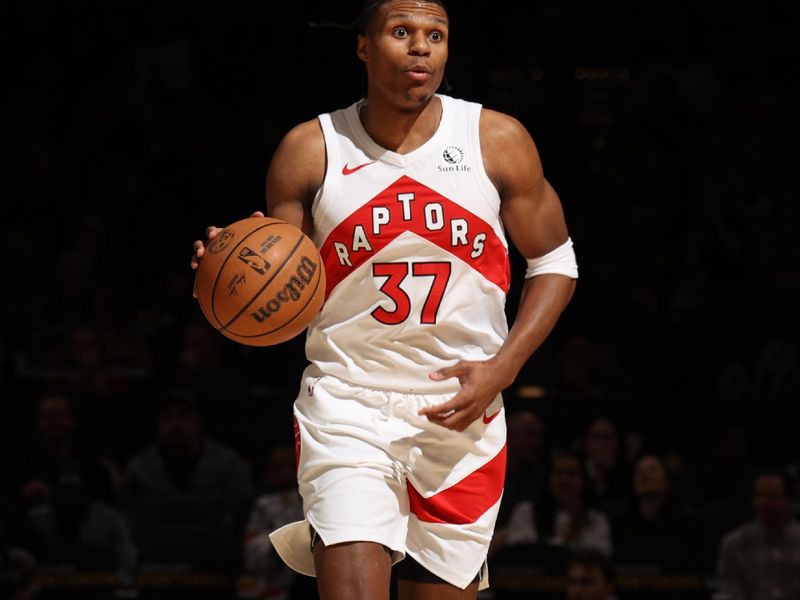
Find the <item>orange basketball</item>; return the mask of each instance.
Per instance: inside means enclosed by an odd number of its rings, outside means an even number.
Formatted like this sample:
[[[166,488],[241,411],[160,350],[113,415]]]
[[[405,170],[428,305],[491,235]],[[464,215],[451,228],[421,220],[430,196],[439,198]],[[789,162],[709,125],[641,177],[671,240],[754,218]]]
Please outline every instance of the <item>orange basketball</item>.
[[[196,289],[199,303],[208,321],[225,336],[239,343],[254,346],[270,346],[289,340],[303,331],[320,310],[324,300],[326,282],[323,264],[314,243],[299,229],[283,221],[265,217],[251,217],[234,223],[222,230],[208,245],[196,273]]]

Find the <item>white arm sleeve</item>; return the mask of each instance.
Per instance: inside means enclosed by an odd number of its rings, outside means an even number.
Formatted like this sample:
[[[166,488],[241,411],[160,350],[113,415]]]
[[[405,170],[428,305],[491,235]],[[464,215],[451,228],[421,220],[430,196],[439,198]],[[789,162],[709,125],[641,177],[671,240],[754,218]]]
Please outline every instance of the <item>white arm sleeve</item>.
[[[548,253],[538,258],[527,259],[527,269],[525,275],[525,279],[543,274],[561,274],[574,279],[578,279],[578,268],[571,238],[568,238],[565,243]]]

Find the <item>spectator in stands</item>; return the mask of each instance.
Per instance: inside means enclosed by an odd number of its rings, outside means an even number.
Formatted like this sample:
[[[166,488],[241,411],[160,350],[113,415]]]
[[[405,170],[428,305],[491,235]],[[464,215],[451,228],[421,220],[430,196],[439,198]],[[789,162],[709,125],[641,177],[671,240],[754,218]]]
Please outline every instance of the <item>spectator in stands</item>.
[[[33,442],[31,448],[10,466],[7,480],[16,491],[16,498],[22,508],[26,509],[35,504],[49,499],[57,480],[64,474],[78,475],[90,498],[112,505],[116,503],[115,470],[110,462],[97,458],[80,446],[77,438],[78,422],[71,399],[67,396],[58,392],[46,392],[37,400]]]
[[[549,472],[547,489],[533,502],[523,500],[514,507],[506,529],[495,533],[501,538],[499,544],[513,545],[517,544],[542,543],[576,549],[581,548],[592,548],[610,556],[612,550],[612,540],[610,523],[606,515],[594,507],[592,493],[580,457],[572,453],[560,453],[553,458]]]
[[[749,433],[740,426],[724,424],[719,431],[708,433],[708,447],[701,459],[695,463],[690,473],[689,484],[691,503],[698,508],[698,518],[701,525],[703,560],[707,569],[714,570],[720,542],[724,535],[749,518],[751,513],[753,468],[751,463]]]
[[[31,554],[19,548],[0,544],[0,598],[11,600],[32,600],[38,586],[36,561]]]
[[[545,450],[545,435],[544,424],[537,414],[529,410],[520,410],[507,415],[507,457],[506,476],[501,509],[498,517],[497,528],[503,528],[507,523],[512,508],[519,502],[536,498],[542,491],[545,485],[547,468]]]
[[[603,352],[596,341],[585,335],[576,334],[570,336],[562,343],[557,356],[559,377],[558,386],[560,392],[570,398],[574,398],[582,402],[589,400],[599,400],[605,396],[604,365],[601,356]]]
[[[69,342],[69,361],[70,383],[74,389],[86,394],[104,394],[112,391],[115,387],[107,364],[108,350],[105,346],[98,330],[92,326],[82,325],[77,327],[70,333]]]
[[[60,393],[46,392],[37,401],[32,448],[26,452],[21,452],[7,473],[8,493],[3,511],[7,521],[2,529],[15,544],[33,553],[40,563],[50,565],[68,565],[78,569],[99,571],[103,570],[116,571],[124,581],[130,580],[135,560],[134,550],[123,518],[110,504],[116,501],[113,467],[83,449],[77,441],[77,419],[70,398]]]
[[[130,522],[134,539],[139,547],[142,562],[159,563],[187,563],[198,569],[227,571],[237,567],[235,557],[240,555],[240,540],[247,508],[254,497],[249,466],[235,451],[205,436],[196,398],[187,392],[172,391],[161,400],[157,418],[158,440],[131,459],[123,475],[121,487],[121,498]]]
[[[589,479],[598,507],[611,517],[615,518],[623,514],[627,508],[630,473],[624,460],[619,430],[615,422],[608,417],[597,417],[590,421],[581,440],[581,446]]]
[[[781,470],[763,470],[754,479],[752,500],[755,520],[737,528],[726,535],[720,545],[717,569],[720,587],[719,600],[756,600],[800,598],[800,522],[792,517],[793,480]]]
[[[28,546],[43,565],[66,565],[83,571],[112,571],[117,573],[122,583],[128,584],[132,581],[135,564],[135,553],[127,525],[119,512],[106,504],[92,499],[79,473],[64,472],[59,476],[47,501],[28,508],[28,517],[32,525],[33,535]]]
[[[613,524],[616,563],[654,566],[660,570],[679,569],[695,572],[699,567],[697,552],[698,543],[696,522],[690,510],[675,490],[668,470],[663,460],[653,454],[644,454],[635,464],[633,478],[633,503],[630,511]]]
[[[111,323],[101,324],[84,322],[82,318],[78,325],[70,327],[62,334],[59,330],[49,332],[27,351],[32,363],[25,371],[26,375],[45,376],[53,387],[70,391],[76,398],[103,396],[113,393],[130,391],[135,380],[141,380],[149,374],[146,357],[141,359],[143,364],[137,366],[131,361],[127,364],[118,360],[124,355],[146,354],[150,351],[145,346],[141,333],[124,339],[120,337]],[[93,314],[93,319],[99,321],[114,319],[124,322],[125,318],[120,307],[115,307],[117,312],[107,305],[114,305],[114,300],[108,298],[103,289],[82,300],[82,307]],[[126,350],[119,350],[120,346],[124,346]]]
[[[615,588],[615,576],[613,566],[609,558],[602,553],[595,550],[575,551],[568,561],[566,570],[567,578],[567,600],[615,600],[614,592]]]
[[[174,370],[173,380],[181,387],[194,390],[203,389],[219,389],[247,380],[247,375],[232,361],[226,359],[224,339],[209,324],[199,311],[192,311],[184,328]]]
[[[244,562],[246,571],[255,576],[256,581],[254,597],[275,600],[286,600],[288,592],[295,577],[295,572],[285,565],[274,550],[268,534],[286,524],[303,518],[302,505],[297,486],[296,473],[295,450],[291,445],[278,445],[270,450],[263,474],[264,485],[264,493],[257,498],[251,510],[245,534],[244,547]]]
[[[750,486],[753,473],[751,466],[750,434],[744,427],[734,424],[723,424],[721,429],[707,433],[708,446],[694,473],[693,492],[696,496],[698,503],[710,504],[734,502],[745,505],[751,490]]]

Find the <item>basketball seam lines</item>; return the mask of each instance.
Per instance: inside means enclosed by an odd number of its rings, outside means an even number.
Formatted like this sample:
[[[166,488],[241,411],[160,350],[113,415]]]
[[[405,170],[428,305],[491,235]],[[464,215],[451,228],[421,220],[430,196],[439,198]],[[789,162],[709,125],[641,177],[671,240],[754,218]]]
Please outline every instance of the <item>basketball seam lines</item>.
[[[270,284],[278,275],[289,260],[293,256],[297,249],[303,241],[303,234],[301,234],[291,251],[279,266],[275,273],[262,286],[254,295],[252,299],[247,304],[241,308],[239,312],[235,315],[225,324],[219,329],[220,331],[227,330],[230,325],[236,320],[255,302],[258,297]],[[216,280],[215,282],[215,289],[216,287]]]
[[[304,310],[311,302],[314,299],[316,291],[319,287],[322,278],[318,275],[316,284],[312,293],[308,294],[307,293],[308,299],[301,309],[290,319],[288,320],[281,326],[271,330],[257,334],[247,335],[230,332],[238,337],[247,339],[260,337],[264,335],[268,335],[284,328],[301,315]]]
[[[214,318],[220,325],[217,329],[220,331],[226,327],[219,318],[216,313],[215,302],[215,295],[218,284],[228,260],[230,260],[233,253],[249,236],[265,228],[275,225],[279,223],[268,223],[258,227],[244,237],[235,244],[222,263],[219,267],[211,289],[209,301],[209,309]]]

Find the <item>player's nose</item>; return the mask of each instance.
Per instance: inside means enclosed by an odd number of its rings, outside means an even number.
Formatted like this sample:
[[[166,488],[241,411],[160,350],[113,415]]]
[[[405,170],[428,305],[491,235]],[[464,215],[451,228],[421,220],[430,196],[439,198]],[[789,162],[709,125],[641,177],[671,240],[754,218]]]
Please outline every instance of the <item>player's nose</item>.
[[[417,32],[412,36],[409,51],[410,54],[416,56],[426,56],[430,54],[430,45],[427,36],[424,32]]]

